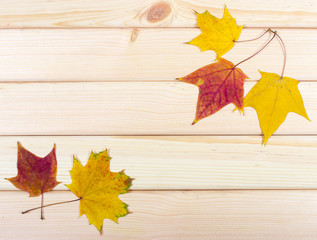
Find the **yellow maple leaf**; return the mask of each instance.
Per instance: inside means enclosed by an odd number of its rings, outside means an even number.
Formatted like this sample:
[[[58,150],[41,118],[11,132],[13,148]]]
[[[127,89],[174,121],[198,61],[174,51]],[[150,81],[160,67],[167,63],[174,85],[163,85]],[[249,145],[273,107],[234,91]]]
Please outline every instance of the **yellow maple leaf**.
[[[308,120],[310,120],[306,112],[301,95],[298,89],[298,81],[292,78],[286,77],[281,78],[278,74],[262,72],[260,71],[262,77],[249,92],[245,98],[243,104],[244,107],[252,107],[256,110],[264,137],[264,146],[270,137],[284,121],[289,112],[294,112],[304,117]]]
[[[238,26],[234,18],[230,14],[226,6],[225,5],[224,13],[222,19],[217,18],[206,11],[201,14],[196,12],[197,18],[197,26],[199,26],[202,32],[200,35],[188,43],[198,46],[202,51],[211,50],[215,51],[217,55],[217,59],[230,50],[238,39],[243,28],[243,26]]]
[[[118,197],[119,194],[127,193],[133,179],[126,175],[124,171],[118,172],[110,172],[110,163],[111,157],[107,154],[107,150],[96,154],[92,151],[91,154],[86,165],[84,167],[74,156],[73,161],[73,167],[70,172],[72,180],[72,184],[66,185],[80,200],[80,215],[86,214],[90,224],[94,224],[99,231],[102,232],[103,220],[107,218],[112,220],[117,223],[119,218],[128,214],[128,205],[121,201]]]

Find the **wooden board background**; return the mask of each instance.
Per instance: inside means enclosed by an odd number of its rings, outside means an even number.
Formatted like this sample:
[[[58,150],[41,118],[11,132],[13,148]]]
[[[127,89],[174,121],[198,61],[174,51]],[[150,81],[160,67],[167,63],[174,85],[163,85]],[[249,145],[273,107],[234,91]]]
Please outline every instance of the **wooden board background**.
[[[317,239],[317,56],[317,5],[314,0],[258,1],[168,0],[164,1],[146,0],[103,0],[16,0],[0,2],[0,239],[242,239]],[[311,122],[295,114],[290,115],[264,148],[256,114],[253,109],[246,109],[245,116],[233,111],[232,105],[194,126],[190,125],[194,117],[198,91],[196,87],[174,80],[213,61],[215,54],[210,51],[201,53],[197,47],[183,44],[198,34],[193,11],[202,12],[208,10],[219,18],[225,3],[240,25],[246,25],[240,40],[256,37],[270,26],[278,31],[285,42],[288,57],[284,75],[301,80],[299,86]],[[130,205],[131,214],[115,223],[104,220],[104,234],[101,238],[96,229],[89,225],[85,215],[79,218],[78,203],[61,205],[45,209],[45,221],[40,220],[38,211],[21,216],[21,211],[40,205],[40,198],[28,198],[27,194],[14,188],[5,178],[16,175],[16,145],[17,141],[39,156],[45,156],[57,143],[58,181],[71,182],[68,172],[71,168],[73,153],[85,164],[90,150],[100,151],[106,147],[110,149],[113,171],[125,169],[127,174],[135,178],[131,193],[119,197]],[[278,41],[274,42],[258,56],[240,66],[249,77],[245,85],[247,92],[259,78],[258,70],[280,73],[283,57]],[[266,39],[255,42],[241,43],[224,56],[236,63],[252,54]],[[46,203],[72,199],[73,195],[62,184],[44,197]]]

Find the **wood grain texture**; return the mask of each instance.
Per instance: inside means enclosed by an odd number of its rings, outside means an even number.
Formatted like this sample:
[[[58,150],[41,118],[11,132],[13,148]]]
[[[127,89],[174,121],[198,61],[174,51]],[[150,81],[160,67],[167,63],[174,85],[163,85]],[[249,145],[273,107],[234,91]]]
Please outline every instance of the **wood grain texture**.
[[[237,112],[232,113],[233,105],[228,106],[213,116],[200,122],[194,126],[190,125],[194,118],[198,91],[197,87],[174,80],[214,61],[215,55],[212,51],[201,53],[197,47],[183,44],[200,34],[193,10],[200,12],[208,10],[218,17],[222,16],[224,2],[212,0],[23,0],[4,1],[0,3],[0,233],[0,239],[24,240],[51,239],[146,239],[289,240],[313,240],[317,239],[317,117],[317,47],[317,8],[314,0],[262,1],[229,0],[225,3],[239,24],[247,27],[242,33],[240,40],[250,39],[258,36],[268,27],[276,28],[286,44],[287,56],[285,75],[303,81],[299,85],[311,123],[292,112],[265,147],[261,145],[262,138],[255,110],[248,108],[244,117]],[[15,189],[4,177],[16,176],[17,140],[36,155],[45,156],[56,142],[57,147],[58,179],[64,183],[71,183],[70,174],[73,153],[85,164],[91,150],[100,151],[107,147],[112,157],[111,171],[124,170],[135,179],[131,193],[120,196],[133,213],[119,220],[120,225],[105,219],[104,236],[100,237],[94,226],[89,226],[86,216],[79,217],[79,203],[60,205],[45,209],[46,220],[42,221],[37,211],[21,216],[21,211],[40,205],[40,198],[28,198],[28,194]],[[240,66],[250,78],[246,84],[246,93],[260,77],[258,70],[280,74],[284,58],[278,41],[274,40],[263,52]],[[237,44],[225,57],[236,64],[254,53],[269,38],[265,37],[259,41]],[[76,197],[61,184],[53,191],[45,194],[45,203],[70,200]]]
[[[17,158],[17,151],[16,142],[21,141],[23,146],[37,155],[43,157],[50,151],[55,142],[57,146],[58,174],[57,179],[67,185],[71,182],[69,171],[72,167],[72,157],[74,153],[85,165],[91,150],[98,152],[108,148],[112,157],[111,171],[120,171],[124,169],[129,176],[135,178],[132,189],[256,189],[306,189],[317,188],[317,137],[301,137],[297,136],[277,137],[272,137],[268,146],[261,146],[262,137],[245,137],[239,136],[235,137],[169,136],[129,137],[125,136],[119,137],[73,137],[69,136],[61,137],[47,136],[43,137],[0,137],[0,190],[15,190],[14,185],[2,178],[15,176],[17,172],[16,166]],[[56,189],[67,189],[61,183]]]
[[[0,81],[170,81],[182,77],[203,66],[211,63],[215,58],[214,52],[208,51],[201,53],[198,47],[184,43],[199,35],[200,29],[169,29],[163,28],[161,29],[33,29],[26,30],[8,29],[0,29]],[[299,80],[317,80],[316,64],[317,60],[317,31],[310,29],[277,29],[286,44],[287,54],[287,62],[285,75]],[[282,73],[283,55],[277,40],[275,40],[262,52],[254,58],[239,66],[251,80],[255,80],[260,78],[259,70],[269,72]],[[238,44],[228,53],[223,56],[234,63],[237,63],[253,54],[267,38],[258,41]],[[265,29],[245,29],[242,34],[240,40],[249,39],[259,36]]]
[[[315,239],[317,235],[317,191],[299,191],[186,191],[132,192],[119,197],[129,205],[129,209],[134,213],[119,219],[119,225],[105,219],[104,224],[104,234],[101,238],[94,226],[89,226],[86,216],[79,217],[79,202],[45,208],[45,220],[40,220],[39,212],[35,211],[21,216],[21,211],[40,205],[40,198],[28,198],[26,193],[18,192],[0,192],[0,216],[2,220],[0,227],[0,234],[7,239],[23,240],[26,236],[34,240],[90,239],[199,239],[242,240],[257,240],[268,239],[291,240]],[[45,202],[49,203],[74,199],[75,195],[68,191],[57,192],[55,191],[45,194]]]
[[[68,0],[58,1],[34,0],[16,0],[12,1],[2,1],[0,11],[0,27],[5,28],[64,27],[171,27],[193,27],[195,23],[194,11],[202,12],[208,10],[218,17],[222,17],[224,1],[208,0],[202,0],[198,1],[192,0],[141,0],[129,1],[125,0],[109,1],[89,0],[91,1],[73,0]],[[233,16],[237,19],[239,23],[244,24],[249,27],[269,26],[274,27],[278,26],[287,27],[317,27],[317,13],[314,0],[307,0],[299,1],[295,0],[281,1],[267,0],[269,1],[251,1],[238,0],[234,1],[226,1],[226,4]]]
[[[245,117],[237,111],[233,113],[234,105],[230,104],[212,116],[204,119],[192,126],[191,124],[194,118],[198,93],[198,89],[196,86],[180,82],[171,83],[157,82],[135,82],[131,83],[119,82],[112,83],[108,82],[78,82],[74,83],[30,83],[20,84],[6,83],[0,84],[0,135],[138,135],[209,134],[260,134],[261,132],[255,110],[251,108],[245,108]],[[285,121],[276,132],[276,134],[317,134],[317,125],[312,123],[317,121],[317,94],[317,82],[304,82],[299,84],[299,88],[303,97],[307,112],[312,122],[294,113],[290,113]],[[245,83],[245,91],[248,92],[254,83]]]

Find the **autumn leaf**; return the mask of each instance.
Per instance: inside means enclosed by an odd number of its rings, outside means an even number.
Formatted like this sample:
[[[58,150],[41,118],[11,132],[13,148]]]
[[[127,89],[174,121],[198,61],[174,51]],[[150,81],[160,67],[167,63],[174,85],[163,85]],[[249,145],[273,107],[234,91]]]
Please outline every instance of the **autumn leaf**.
[[[212,15],[207,11],[201,14],[196,12],[197,18],[197,24],[200,28],[202,32],[199,36],[195,38],[188,43],[198,46],[202,51],[211,50],[215,51],[218,59],[224,54],[230,50],[238,39],[243,28],[243,26],[238,26],[234,18],[230,14],[226,6],[224,12],[222,19],[217,18]]]
[[[73,167],[70,172],[72,180],[72,184],[66,185],[80,200],[80,215],[86,214],[90,224],[94,224],[99,231],[102,232],[103,220],[106,219],[110,219],[117,223],[119,217],[123,217],[129,213],[127,207],[128,205],[121,201],[118,197],[119,194],[127,193],[131,185],[132,179],[123,172],[125,171],[117,172],[110,172],[110,158],[106,150],[95,155],[92,151],[87,163],[84,167],[74,156],[73,163]]]
[[[252,89],[248,93],[244,100],[244,107],[252,107],[256,110],[262,131],[264,134],[264,145],[269,138],[285,120],[288,113],[293,112],[302,116],[309,120],[308,116],[305,109],[301,95],[298,89],[298,81],[292,78],[286,77],[281,78],[278,74],[262,72],[260,71],[262,77]]]
[[[197,123],[198,121],[215,113],[229,103],[233,103],[238,109],[242,110],[244,93],[244,80],[248,77],[243,73],[241,69],[235,67],[233,63],[227,60],[220,58],[217,62],[203,67],[184,77],[178,79],[184,82],[193,84],[199,87],[199,93],[196,111],[196,116],[193,124]]]
[[[30,197],[35,197],[49,191],[59,184],[56,180],[57,167],[56,154],[55,152],[56,148],[55,144],[52,150],[48,155],[43,158],[37,156],[27,150],[18,141],[18,160],[17,162],[18,174],[16,177],[8,178],[9,181],[16,187],[24,191],[28,192]]]

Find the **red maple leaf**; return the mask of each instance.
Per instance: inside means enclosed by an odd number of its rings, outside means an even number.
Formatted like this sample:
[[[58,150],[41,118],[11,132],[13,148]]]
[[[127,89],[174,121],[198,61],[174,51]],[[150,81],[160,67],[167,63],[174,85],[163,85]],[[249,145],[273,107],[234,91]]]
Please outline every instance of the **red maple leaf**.
[[[37,156],[27,150],[18,141],[18,160],[17,164],[18,172],[17,176],[7,179],[14,185],[18,188],[29,193],[31,197],[35,197],[49,191],[61,182],[56,182],[57,165],[55,149],[55,144],[52,150],[48,155],[43,158]]]
[[[228,104],[233,103],[237,108],[241,110],[243,109],[244,88],[244,80],[248,77],[238,68],[231,62],[222,58],[220,58],[217,62],[203,67],[184,77],[178,80],[199,86],[199,93],[196,110],[196,117],[192,124],[198,123],[198,121],[215,113]]]

